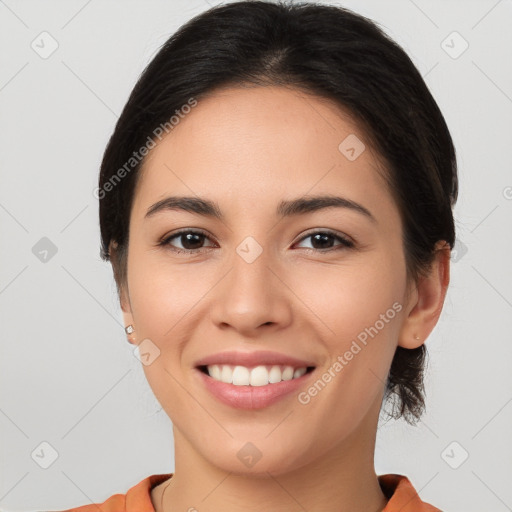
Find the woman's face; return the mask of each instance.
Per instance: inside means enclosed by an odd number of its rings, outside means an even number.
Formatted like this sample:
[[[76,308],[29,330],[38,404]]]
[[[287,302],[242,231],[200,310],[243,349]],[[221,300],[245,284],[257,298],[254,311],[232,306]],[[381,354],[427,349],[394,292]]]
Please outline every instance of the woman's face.
[[[385,382],[403,323],[412,304],[408,300],[401,222],[396,204],[377,169],[379,164],[358,126],[330,102],[283,87],[227,88],[199,102],[150,153],[143,170],[131,211],[127,275],[128,294],[122,298],[126,324],[134,324],[137,344],[144,340],[145,374],[158,400],[172,421],[177,437],[202,459],[227,471],[254,473],[269,471],[276,474],[311,463],[319,457],[346,453],[364,444],[375,432]],[[253,361],[225,359],[234,364],[244,362],[247,369],[234,370],[242,380],[257,366],[280,366],[286,356],[303,361],[291,364],[294,370],[305,363],[315,369],[291,381],[243,387],[218,382],[196,367],[206,356],[222,363],[221,354],[229,351],[256,355]],[[214,202],[223,218],[178,208],[162,208],[147,215],[153,205],[171,196]],[[319,196],[344,198],[337,206],[323,207],[319,201],[294,210],[282,207],[283,202],[301,201]],[[275,360],[260,358],[262,351],[275,352]],[[199,231],[204,234],[174,236],[179,231]],[[254,375],[268,376],[260,369]],[[228,376],[228,368],[218,370]]]

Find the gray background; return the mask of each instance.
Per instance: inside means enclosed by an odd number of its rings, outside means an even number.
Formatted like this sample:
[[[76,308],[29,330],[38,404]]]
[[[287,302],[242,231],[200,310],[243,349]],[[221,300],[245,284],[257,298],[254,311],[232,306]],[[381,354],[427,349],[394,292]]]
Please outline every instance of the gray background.
[[[140,72],[167,38],[186,20],[217,2],[193,1],[28,1],[0,0],[1,65],[0,70],[0,237],[0,316],[2,357],[0,361],[1,509],[10,511],[57,510],[103,500],[134,485],[147,475],[174,471],[171,424],[147,384],[140,364],[126,340],[110,267],[99,258],[98,202],[93,195],[101,157],[117,118]],[[512,324],[512,143],[511,0],[451,1],[404,0],[388,2],[362,0],[338,2],[379,22],[387,32],[401,44],[419,68],[445,116],[457,147],[461,193],[455,211],[458,243],[453,259],[451,284],[441,319],[427,342],[431,357],[427,377],[427,414],[416,428],[391,420],[380,427],[376,452],[376,472],[407,474],[423,499],[445,510],[460,512],[512,510],[511,386]],[[59,44],[57,50],[45,59],[39,55],[53,44],[45,31]]]

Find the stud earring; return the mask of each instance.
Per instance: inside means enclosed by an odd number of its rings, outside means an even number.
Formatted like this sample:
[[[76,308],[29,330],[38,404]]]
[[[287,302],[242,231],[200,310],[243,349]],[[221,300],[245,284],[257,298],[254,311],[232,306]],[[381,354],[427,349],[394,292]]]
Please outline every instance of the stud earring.
[[[125,330],[126,334],[132,334],[134,331],[134,329],[132,325],[131,324],[127,326],[126,325]]]
[[[416,335],[414,337],[415,340],[420,340],[420,337]]]

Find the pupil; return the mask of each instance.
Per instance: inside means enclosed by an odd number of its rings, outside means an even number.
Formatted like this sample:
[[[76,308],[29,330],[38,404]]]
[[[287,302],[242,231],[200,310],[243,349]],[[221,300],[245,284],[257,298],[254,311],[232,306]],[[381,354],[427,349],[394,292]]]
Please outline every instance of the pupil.
[[[182,235],[182,245],[187,249],[191,249],[200,248],[201,244],[201,240],[200,240],[203,235],[199,234],[191,233],[187,233],[189,234]],[[195,242],[199,244],[199,247],[191,247],[189,246],[194,244],[194,239],[193,241],[194,236],[196,238]],[[183,239],[185,239],[185,243],[183,243]]]
[[[317,234],[313,236],[313,240],[316,241],[320,240],[325,243],[326,241],[329,242],[330,240],[328,239],[332,238],[332,235],[328,234]],[[322,248],[327,248],[325,247],[319,247]]]

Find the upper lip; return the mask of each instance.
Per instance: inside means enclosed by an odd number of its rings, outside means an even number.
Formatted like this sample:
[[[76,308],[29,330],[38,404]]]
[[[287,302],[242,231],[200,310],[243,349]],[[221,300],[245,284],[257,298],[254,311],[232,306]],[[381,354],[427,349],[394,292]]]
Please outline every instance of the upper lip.
[[[278,365],[291,366],[295,368],[315,366],[314,362],[299,359],[288,355],[270,351],[254,351],[250,352],[232,351],[226,351],[207,356],[195,362],[196,367],[203,366],[207,366],[217,364],[239,365],[249,367],[261,365]]]

